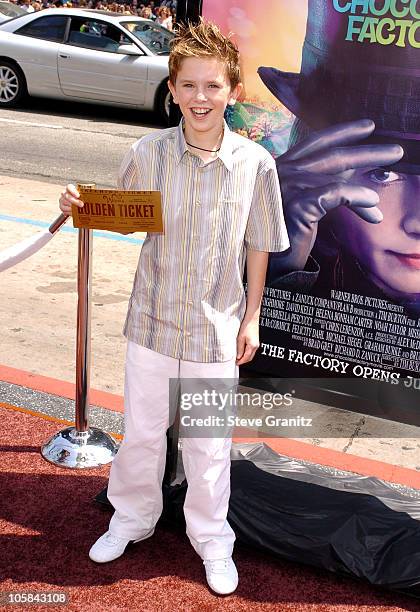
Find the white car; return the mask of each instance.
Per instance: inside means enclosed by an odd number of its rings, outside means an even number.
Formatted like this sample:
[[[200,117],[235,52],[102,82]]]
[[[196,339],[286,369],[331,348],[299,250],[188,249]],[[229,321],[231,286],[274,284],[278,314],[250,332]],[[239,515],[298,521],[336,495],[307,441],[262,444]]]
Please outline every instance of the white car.
[[[7,20],[14,18],[18,16],[25,15],[28,13],[19,6],[12,3],[4,0],[0,0],[0,24]]]
[[[15,18],[0,25],[0,107],[13,107],[27,94],[35,96],[95,103],[157,111],[165,121],[169,114],[169,92],[167,87],[169,44],[174,34],[165,28],[147,19],[95,10],[61,9],[48,9]]]

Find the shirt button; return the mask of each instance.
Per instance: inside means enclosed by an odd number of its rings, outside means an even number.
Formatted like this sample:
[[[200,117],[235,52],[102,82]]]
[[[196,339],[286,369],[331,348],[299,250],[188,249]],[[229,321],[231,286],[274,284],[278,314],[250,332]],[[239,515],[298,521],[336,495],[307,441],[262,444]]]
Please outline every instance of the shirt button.
[[[193,305],[193,301],[189,300],[188,302],[187,300],[187,305],[192,306]]]
[[[201,206],[201,202],[200,201],[196,201],[195,203],[197,207]]]

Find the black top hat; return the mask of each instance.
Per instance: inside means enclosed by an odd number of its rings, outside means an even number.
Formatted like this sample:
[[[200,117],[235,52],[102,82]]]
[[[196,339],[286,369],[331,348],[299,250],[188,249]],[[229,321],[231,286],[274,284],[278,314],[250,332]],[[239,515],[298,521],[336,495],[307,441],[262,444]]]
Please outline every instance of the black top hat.
[[[296,117],[300,118],[311,128],[317,130],[340,122],[368,118],[375,122],[376,129],[369,141],[402,144],[405,154],[398,166],[405,172],[420,174],[420,30],[418,16],[407,15],[405,20],[395,17],[389,12],[382,15],[365,14],[360,2],[344,2],[340,0],[309,0],[307,25],[300,74],[284,72],[275,68],[259,67],[258,73],[267,87]],[[403,26],[396,23],[398,19],[412,22]],[[365,6],[372,4],[366,1]]]

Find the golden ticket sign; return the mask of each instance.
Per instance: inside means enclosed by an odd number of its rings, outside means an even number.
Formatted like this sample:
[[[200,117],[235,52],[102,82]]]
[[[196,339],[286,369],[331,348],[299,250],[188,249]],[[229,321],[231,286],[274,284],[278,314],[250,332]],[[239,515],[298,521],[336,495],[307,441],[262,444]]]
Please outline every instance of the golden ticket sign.
[[[120,232],[163,232],[163,226],[161,204],[161,195],[159,191],[130,191],[106,189],[79,188],[80,198],[84,203],[83,209],[72,205],[72,214],[74,227],[106,230]]]

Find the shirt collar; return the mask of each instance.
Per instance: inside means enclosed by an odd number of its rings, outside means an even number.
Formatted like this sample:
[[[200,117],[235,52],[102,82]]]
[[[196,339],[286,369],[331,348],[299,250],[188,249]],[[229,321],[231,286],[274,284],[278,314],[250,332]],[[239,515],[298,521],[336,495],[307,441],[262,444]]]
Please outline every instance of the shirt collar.
[[[232,171],[233,165],[233,144],[232,133],[227,124],[224,120],[224,133],[220,149],[218,153],[218,157],[225,166],[227,170]],[[179,124],[176,132],[175,139],[177,163],[179,164],[184,155],[188,150],[185,139],[183,129],[184,119],[182,118]]]

